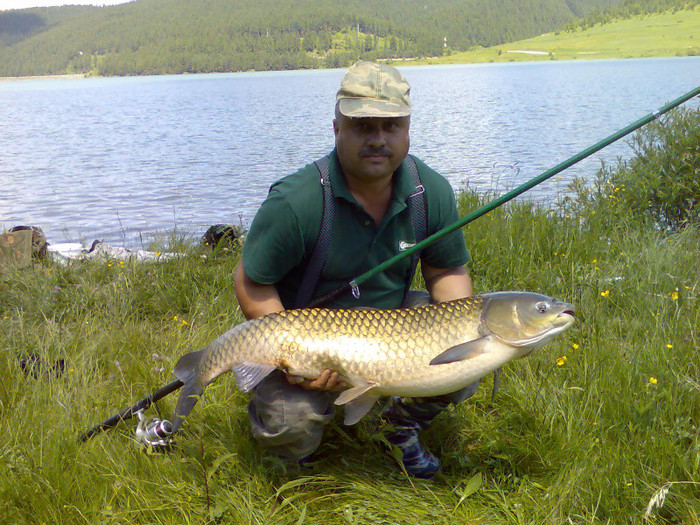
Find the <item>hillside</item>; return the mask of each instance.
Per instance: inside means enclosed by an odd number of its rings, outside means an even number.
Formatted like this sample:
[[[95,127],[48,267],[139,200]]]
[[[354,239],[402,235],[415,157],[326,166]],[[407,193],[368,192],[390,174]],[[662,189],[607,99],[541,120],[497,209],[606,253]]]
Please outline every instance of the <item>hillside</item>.
[[[124,5],[105,7],[63,7],[0,12],[0,76],[11,76],[79,73],[105,75],[124,75],[329,67],[342,67],[360,58],[369,59],[441,56],[479,46],[492,46],[560,29],[586,15],[622,4],[620,0],[348,0],[342,4],[332,0],[139,0]]]
[[[609,22],[566,31],[546,33],[532,38],[508,43],[487,48],[479,48],[437,59],[414,61],[418,63],[449,63],[504,62],[542,60],[607,59],[614,58],[638,58],[660,56],[700,56],[700,6],[693,9],[634,16]]]

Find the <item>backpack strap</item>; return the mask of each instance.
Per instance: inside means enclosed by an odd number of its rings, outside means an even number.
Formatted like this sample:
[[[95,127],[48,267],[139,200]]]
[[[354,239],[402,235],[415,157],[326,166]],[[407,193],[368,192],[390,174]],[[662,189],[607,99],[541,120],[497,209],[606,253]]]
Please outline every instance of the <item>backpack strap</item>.
[[[427,237],[427,206],[425,198],[425,190],[420,178],[417,165],[413,156],[409,154],[406,158],[408,168],[416,190],[408,197],[408,206],[413,226],[417,244]],[[408,294],[422,251],[418,251],[413,254],[410,269],[408,273],[404,296],[404,300]]]
[[[330,156],[325,156],[314,162],[319,172],[323,195],[323,207],[321,224],[316,244],[295,299],[295,308],[302,308],[310,303],[324,267],[330,242],[335,206],[330,179]]]

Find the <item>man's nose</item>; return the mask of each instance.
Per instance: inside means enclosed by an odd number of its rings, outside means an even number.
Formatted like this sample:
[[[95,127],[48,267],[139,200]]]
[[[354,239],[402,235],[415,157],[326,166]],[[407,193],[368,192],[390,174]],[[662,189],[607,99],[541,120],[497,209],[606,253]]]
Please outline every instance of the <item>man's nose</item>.
[[[368,137],[367,141],[369,145],[377,146],[378,145],[384,145],[386,142],[386,138],[385,133],[381,126],[377,126],[370,129],[368,133]]]

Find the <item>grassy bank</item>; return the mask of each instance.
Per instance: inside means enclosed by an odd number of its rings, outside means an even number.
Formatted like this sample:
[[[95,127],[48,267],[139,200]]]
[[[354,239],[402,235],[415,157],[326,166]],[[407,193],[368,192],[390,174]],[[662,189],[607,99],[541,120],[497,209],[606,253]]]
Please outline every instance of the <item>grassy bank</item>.
[[[263,454],[251,438],[247,425],[246,396],[237,392],[230,374],[209,387],[170,454],[147,454],[133,442],[133,420],[79,445],[77,434],[171,380],[170,371],[178,356],[202,346],[242,319],[233,294],[232,277],[238,258],[235,252],[208,253],[192,247],[180,258],[160,262],[126,263],[93,260],[66,266],[49,263],[0,274],[0,368],[0,514],[4,523],[33,524],[103,523],[107,524],[182,523],[285,524],[641,523],[651,500],[660,489],[669,489],[662,506],[652,507],[650,523],[697,523],[700,518],[700,299],[700,230],[692,225],[662,233],[624,202],[624,190],[612,175],[603,174],[596,184],[547,209],[519,202],[493,212],[470,225],[464,232],[473,255],[471,270],[478,292],[514,289],[537,291],[576,303],[578,310],[577,326],[548,347],[506,368],[500,394],[491,402],[489,377],[475,397],[442,415],[425,434],[425,443],[443,458],[444,474],[432,483],[407,479],[379,444],[377,409],[355,427],[343,427],[337,418],[311,466],[293,468]],[[36,377],[23,371],[20,361],[33,353],[43,364]],[[487,198],[467,193],[460,198],[461,213],[471,211]],[[163,417],[172,415],[175,395],[158,403]],[[45,368],[64,358],[63,373]]]
[[[595,26],[589,29],[570,32],[565,31],[544,34],[537,37],[487,48],[481,48],[448,56],[415,62],[433,64],[448,63],[504,62],[523,61],[663,57],[696,55],[700,54],[700,7],[692,10],[645,15]]]

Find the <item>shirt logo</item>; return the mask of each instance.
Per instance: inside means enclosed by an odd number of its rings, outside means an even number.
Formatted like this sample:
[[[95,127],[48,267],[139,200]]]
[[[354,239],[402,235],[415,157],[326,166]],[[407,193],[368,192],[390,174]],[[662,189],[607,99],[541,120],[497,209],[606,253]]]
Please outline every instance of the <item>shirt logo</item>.
[[[399,241],[399,243],[398,247],[400,252],[405,251],[410,248],[416,245],[414,243],[403,241]]]

